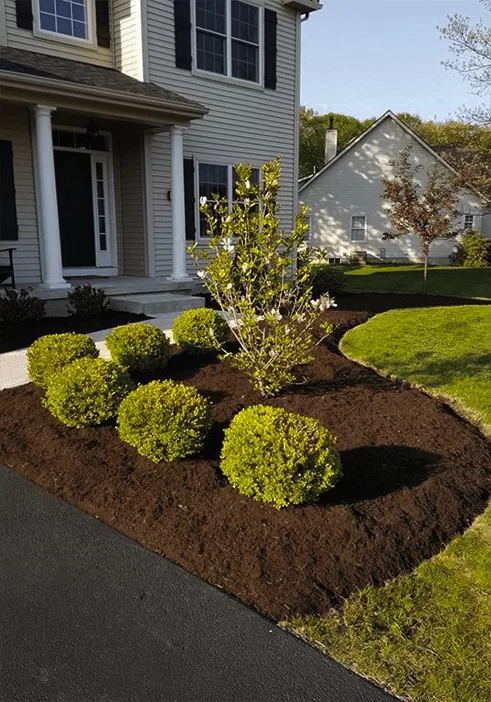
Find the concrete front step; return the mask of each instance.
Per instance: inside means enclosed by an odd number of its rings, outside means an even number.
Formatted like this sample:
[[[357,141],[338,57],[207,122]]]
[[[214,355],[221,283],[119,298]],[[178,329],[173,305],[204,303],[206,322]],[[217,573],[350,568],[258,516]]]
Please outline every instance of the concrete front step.
[[[172,313],[179,313],[186,310],[204,307],[206,301],[201,297],[193,297],[189,295],[181,295],[169,293],[153,293],[149,294],[141,294],[114,296],[109,299],[110,307],[115,310],[120,311],[124,311],[139,314],[154,315]]]

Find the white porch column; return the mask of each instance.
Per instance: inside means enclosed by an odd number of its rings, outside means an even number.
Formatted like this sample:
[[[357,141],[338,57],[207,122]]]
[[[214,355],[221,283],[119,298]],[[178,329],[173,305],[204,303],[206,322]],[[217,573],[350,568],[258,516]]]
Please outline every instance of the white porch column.
[[[185,211],[184,172],[183,132],[183,128],[179,126],[172,126],[170,129],[171,141],[171,170],[172,182],[171,186],[172,220],[173,233],[172,238],[173,247],[172,256],[172,263],[173,261],[171,280],[181,281],[190,279],[186,271],[186,244]]]
[[[42,105],[38,105],[32,108],[35,116],[36,148],[39,196],[38,201],[42,240],[40,241],[42,280],[42,287],[50,289],[69,288],[70,286],[62,276],[62,263],[55,174],[52,134],[51,113],[55,108]]]

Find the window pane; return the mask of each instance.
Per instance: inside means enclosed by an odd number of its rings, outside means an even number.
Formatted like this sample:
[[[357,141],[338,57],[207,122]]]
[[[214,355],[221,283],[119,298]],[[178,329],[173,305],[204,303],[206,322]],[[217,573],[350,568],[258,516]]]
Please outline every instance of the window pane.
[[[107,242],[106,235],[100,235],[99,239],[100,245],[100,250],[102,251],[106,251],[107,249]]]
[[[232,37],[253,43],[258,44],[259,26],[259,12],[257,7],[246,3],[233,0],[232,5]]]
[[[226,13],[225,0],[196,0],[196,23],[197,27],[213,32],[224,34],[226,33]]]
[[[96,179],[102,181],[103,179],[103,166],[102,162],[97,161],[95,165],[96,171]]]
[[[199,198],[205,196],[209,201],[213,202],[213,195],[217,195],[221,198],[223,197],[227,198],[228,194],[228,166],[209,164],[199,164]],[[206,219],[200,211],[200,236],[207,236],[207,223]]]
[[[351,240],[354,241],[364,241],[365,237],[365,230],[363,229],[352,229],[351,232]]]
[[[53,15],[49,15],[42,12],[40,14],[40,23],[41,29],[48,31],[56,31],[56,19]]]
[[[464,228],[467,229],[472,229],[474,226],[474,216],[469,214],[465,214],[464,217]]]
[[[41,12],[45,12],[49,13],[54,14],[55,10],[55,0],[39,0],[39,7]]]
[[[252,45],[236,41],[232,41],[232,76],[241,79],[256,82],[258,81],[258,48]]]
[[[40,14],[40,27],[45,30],[59,33],[68,36],[85,39],[87,38],[87,28],[86,5],[87,0],[39,0]]]
[[[199,30],[197,33],[197,67],[200,69],[221,74],[226,74],[226,69],[225,50],[226,44],[225,39],[216,35],[208,34]]]
[[[365,228],[366,218],[365,216],[353,216],[352,219],[352,229],[363,229]]]

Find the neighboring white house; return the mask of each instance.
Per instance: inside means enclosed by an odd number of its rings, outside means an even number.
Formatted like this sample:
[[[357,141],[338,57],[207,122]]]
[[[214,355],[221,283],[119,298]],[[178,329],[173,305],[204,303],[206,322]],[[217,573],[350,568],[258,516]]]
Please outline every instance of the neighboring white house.
[[[451,169],[448,164],[392,112],[388,111],[360,136],[336,156],[335,130],[328,130],[326,137],[326,165],[309,179],[300,183],[299,200],[309,207],[310,245],[325,248],[330,259],[346,260],[351,256],[366,257],[368,261],[421,261],[421,254],[418,237],[409,234],[397,240],[383,241],[383,233],[391,231],[391,225],[385,212],[382,197],[382,179],[394,174],[393,164],[405,148],[411,146],[411,161],[421,165],[421,182],[423,183],[427,172],[436,165]],[[485,217],[485,201],[475,190],[470,189],[462,195],[460,204],[461,218],[455,225],[481,231],[491,239],[491,215]],[[446,263],[455,245],[454,240],[439,240],[430,247],[430,261]]]
[[[198,207],[199,197],[216,193],[232,198],[234,164],[248,162],[256,169],[279,154],[282,166],[280,205],[284,227],[290,229],[297,204],[297,186],[300,36],[301,14],[320,9],[319,0],[0,0],[0,248],[14,247],[17,284],[32,284],[55,290],[66,288],[75,276],[131,276],[183,280],[192,272],[186,252],[187,244],[203,238]]]

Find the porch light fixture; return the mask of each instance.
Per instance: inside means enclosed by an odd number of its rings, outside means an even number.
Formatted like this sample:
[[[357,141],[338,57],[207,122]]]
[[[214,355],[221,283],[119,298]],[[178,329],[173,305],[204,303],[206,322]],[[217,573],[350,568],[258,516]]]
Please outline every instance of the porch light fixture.
[[[96,142],[100,139],[100,132],[93,118],[92,117],[86,127],[85,140],[86,149],[91,149]]]

